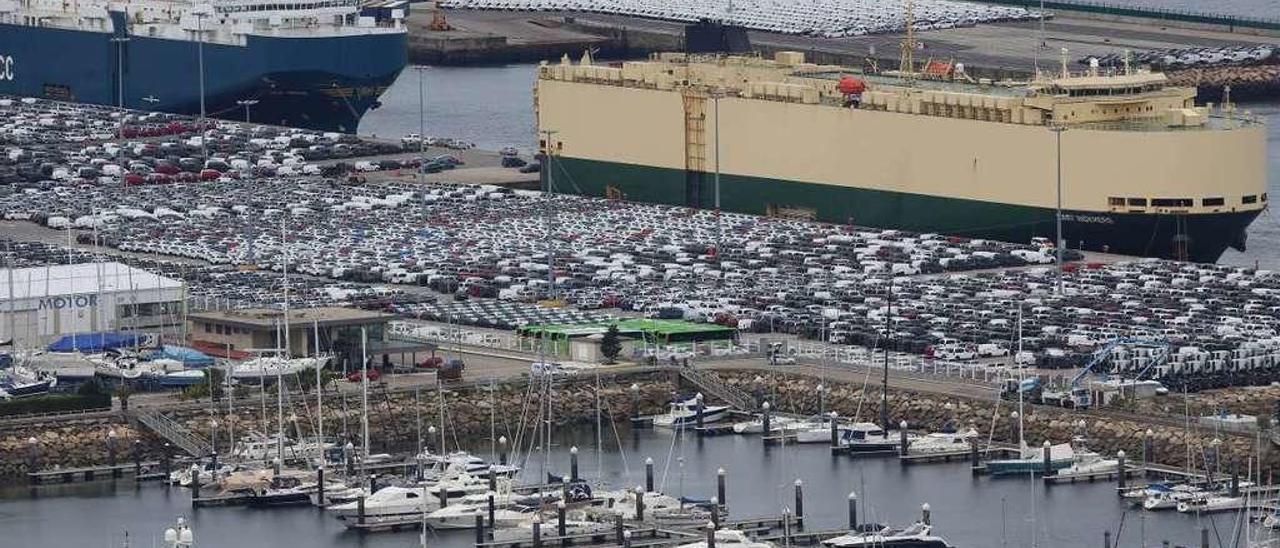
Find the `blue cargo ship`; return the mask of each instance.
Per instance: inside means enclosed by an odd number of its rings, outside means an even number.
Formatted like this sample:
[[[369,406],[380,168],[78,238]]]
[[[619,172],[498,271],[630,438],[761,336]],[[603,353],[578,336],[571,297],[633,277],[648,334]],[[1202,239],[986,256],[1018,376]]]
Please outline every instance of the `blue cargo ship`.
[[[204,109],[208,116],[331,131],[354,132],[361,117],[371,109],[407,63],[406,34],[400,13],[383,20],[360,16],[358,0],[224,0],[208,4],[161,0],[65,3],[60,0],[0,0],[0,94],[26,96],[197,115],[201,112],[201,68],[203,64]]]

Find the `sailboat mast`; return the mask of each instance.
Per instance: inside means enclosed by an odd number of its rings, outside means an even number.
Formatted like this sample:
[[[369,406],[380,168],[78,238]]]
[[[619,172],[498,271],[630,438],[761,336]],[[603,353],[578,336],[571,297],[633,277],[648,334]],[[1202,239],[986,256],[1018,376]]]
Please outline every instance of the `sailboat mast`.
[[[281,222],[281,239],[283,262],[282,268],[283,272],[283,310],[284,332],[284,358],[291,358],[290,329],[289,324],[290,314],[289,291],[289,250],[287,238],[287,229],[286,225],[288,217],[288,213],[282,213]]]
[[[889,360],[891,333],[892,303],[893,305],[893,275],[890,271],[888,290],[888,297],[886,309],[885,320],[884,355],[884,366],[882,382],[882,392],[880,416],[882,427],[887,436],[891,426],[889,423],[887,398],[889,374]]]
[[[438,420],[439,444],[437,449],[442,456],[447,452],[445,446],[446,441],[445,430],[445,407],[442,381],[439,376],[439,370],[437,370],[437,376],[436,380],[437,388],[438,412]]]
[[[368,408],[368,366],[367,343],[367,327],[361,327],[361,351],[362,361],[361,365],[362,391],[362,430],[364,459],[367,459],[370,453],[369,427]]]
[[[323,396],[322,369],[320,359],[320,334],[317,320],[313,320],[314,347],[316,362],[316,376],[317,422],[316,445],[319,458],[319,468],[324,469],[325,459],[323,436],[323,425],[324,421],[323,410]]]

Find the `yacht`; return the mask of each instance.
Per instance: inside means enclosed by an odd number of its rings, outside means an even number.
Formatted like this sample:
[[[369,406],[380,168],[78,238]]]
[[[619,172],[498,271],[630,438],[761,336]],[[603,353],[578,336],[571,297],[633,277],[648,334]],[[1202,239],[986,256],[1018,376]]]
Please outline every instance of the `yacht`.
[[[715,531],[714,536],[715,541],[714,546],[718,548],[775,548],[775,543],[754,540],[742,531],[730,529],[720,529]],[[708,548],[708,543],[704,540],[702,541],[675,546],[675,548]]]
[[[710,512],[699,505],[685,503],[677,498],[657,492],[644,492],[643,496],[644,512],[644,522],[666,526],[676,526],[705,525],[710,519]],[[595,506],[584,509],[584,513],[591,519],[612,522],[617,512],[621,512],[625,518],[634,519],[637,513],[636,492],[624,489],[600,493]]]
[[[1176,509],[1180,503],[1200,495],[1203,492],[1199,488],[1187,485],[1179,485],[1166,490],[1161,491],[1149,496],[1143,500],[1142,505],[1145,510],[1151,511]]]
[[[806,444],[811,443],[815,444],[822,443],[830,444],[831,440],[831,417],[819,415],[811,418],[804,422],[800,427],[795,430],[796,443]],[[843,432],[846,428],[842,425],[837,425],[837,440],[843,437]]]
[[[567,536],[572,536],[590,534],[608,534],[614,531],[615,524],[577,519],[566,519],[565,526],[565,532]],[[532,521],[526,520],[505,528],[495,529],[493,533],[493,540],[499,542],[510,542],[528,540],[530,545],[533,537]],[[544,537],[550,532],[556,531],[557,524],[553,521],[549,522],[543,521],[541,533]]]
[[[948,542],[941,538],[932,534],[932,526],[922,522],[918,522],[901,530],[889,527],[878,528],[872,527],[870,531],[853,531],[848,534],[823,541],[824,546],[840,548],[954,548]]]
[[[31,369],[21,364],[14,364],[2,373],[0,379],[0,399],[22,398],[47,394],[57,385],[57,377],[50,373]]]
[[[427,525],[434,529],[470,529],[475,527],[476,516],[484,516],[487,525],[499,529],[514,527],[526,521],[532,521],[537,512],[534,508],[520,505],[500,505],[494,509],[493,524],[488,525],[488,503],[486,494],[483,500],[465,500],[459,503],[450,505],[431,512],[425,518]]]
[[[654,426],[669,427],[693,426],[697,424],[697,398],[689,398],[691,399],[670,403],[667,413],[653,417]],[[702,412],[702,420],[704,424],[719,422],[727,417],[730,410],[730,406],[704,405]]]
[[[1240,510],[1248,506],[1244,497],[1235,497],[1218,494],[1201,493],[1187,498],[1177,503],[1176,508],[1179,513],[1208,513]]]
[[[978,435],[973,428],[959,432],[947,433],[932,433],[918,437],[908,443],[907,455],[928,455],[962,453],[970,450],[970,444]]]
[[[364,518],[366,523],[403,520],[416,517],[420,518],[423,514],[440,508],[440,499],[430,494],[425,487],[386,486],[376,491],[364,499]],[[326,508],[334,513],[338,519],[354,524],[359,518],[359,500],[353,500],[345,503],[331,505]]]
[[[875,454],[890,453],[898,451],[900,443],[899,437],[890,432],[886,431],[876,424],[867,422],[860,422],[849,425],[847,429],[843,429],[841,433],[842,446],[847,452],[855,454]]]
[[[749,420],[737,422],[732,426],[734,433],[739,434],[759,434],[764,433],[763,417],[757,416]],[[787,432],[799,429],[804,424],[794,418],[774,416],[770,420],[770,430],[777,431]]]
[[[1019,457],[1011,459],[1000,459],[988,461],[987,466],[988,471],[992,476],[1035,473],[1043,473],[1045,468],[1043,450],[1024,447]],[[1075,451],[1070,444],[1059,444],[1050,446],[1050,470],[1055,472],[1072,466],[1075,462]]]
[[[293,358],[285,356],[282,351],[277,350],[259,351],[259,356],[241,363],[235,364],[229,367],[229,375],[236,381],[253,383],[272,382],[278,377],[293,375],[325,366],[328,358],[311,357]]]
[[[1066,475],[1076,475],[1103,474],[1115,472],[1119,471],[1119,461],[1116,459],[1108,459],[1095,452],[1086,450],[1076,452],[1074,462],[1069,466],[1058,471],[1059,474]]]

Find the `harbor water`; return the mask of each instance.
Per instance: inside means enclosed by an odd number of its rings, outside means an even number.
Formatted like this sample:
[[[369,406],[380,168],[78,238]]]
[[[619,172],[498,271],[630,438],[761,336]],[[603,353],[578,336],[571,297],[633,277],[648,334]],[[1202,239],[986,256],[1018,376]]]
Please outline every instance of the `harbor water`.
[[[526,151],[533,149],[535,126],[532,91],[536,65],[518,64],[489,67],[430,67],[423,73],[426,109],[426,134],[460,139],[474,143],[481,148],[494,150],[509,146]],[[418,72],[408,68],[383,97],[383,106],[364,117],[360,133],[395,138],[419,131]],[[1273,210],[1267,209],[1252,225],[1249,231],[1248,252],[1229,251],[1222,257],[1221,263],[1280,270],[1280,219]],[[1264,117],[1269,122],[1270,196],[1280,196],[1280,102],[1247,104],[1241,107]],[[1070,177],[1063,182],[1069,193]]]
[[[655,460],[655,485],[668,494],[706,500],[716,495],[716,468],[727,470],[727,497],[731,518],[776,516],[793,507],[794,480],[802,479],[807,529],[826,530],[842,528],[847,520],[847,496],[857,492],[861,521],[903,525],[920,518],[920,504],[930,503],[936,531],[959,548],[1029,547],[1090,548],[1101,545],[1104,530],[1120,532],[1116,546],[1158,546],[1163,539],[1182,545],[1197,545],[1201,524],[1226,543],[1236,536],[1235,514],[1227,513],[1203,518],[1171,512],[1145,512],[1128,508],[1117,497],[1114,482],[1046,486],[1038,479],[972,477],[966,462],[901,466],[896,458],[855,458],[831,455],[826,445],[810,445],[764,448],[758,436],[721,436],[700,439],[666,430],[646,430],[606,435],[604,452],[596,453],[594,436],[589,430],[564,434],[552,449],[548,466],[540,449],[524,464],[523,481],[532,482],[547,472],[568,474],[568,447],[580,445],[580,474],[594,483],[602,477],[605,490],[644,485],[644,458]],[[417,531],[386,532],[361,535],[345,531],[338,520],[313,507],[277,509],[217,508],[189,509],[189,490],[122,480],[115,483],[44,488],[36,496],[23,489],[12,490],[0,502],[0,546],[120,547],[127,531],[133,546],[152,546],[180,514],[192,521],[198,546],[206,548],[247,548],[291,545],[313,548],[418,546]],[[465,548],[475,540],[472,531],[441,531],[428,538],[431,547]],[[488,457],[487,440],[474,452]]]

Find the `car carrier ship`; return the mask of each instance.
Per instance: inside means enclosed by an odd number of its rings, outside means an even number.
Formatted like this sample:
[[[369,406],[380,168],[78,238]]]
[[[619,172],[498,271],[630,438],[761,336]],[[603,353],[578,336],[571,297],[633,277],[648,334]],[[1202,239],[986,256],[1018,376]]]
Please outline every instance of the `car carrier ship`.
[[[35,97],[188,114],[201,113],[202,65],[205,111],[211,116],[323,130],[354,132],[362,115],[377,104],[378,99],[406,65],[406,33],[398,13],[381,21],[360,15],[358,0],[217,0],[204,4],[174,0],[81,0],[0,0],[0,94]]]
[[[1265,131],[1262,123],[1231,105],[1195,105],[1196,89],[1169,86],[1164,75],[1133,67],[1068,73],[1065,50],[1061,67],[1017,83],[969,78],[960,64],[931,62],[918,69],[910,59],[893,71],[869,71],[808,63],[801,52],[779,52],[774,57],[660,53],[647,60],[603,66],[588,58],[541,64],[536,85],[535,103],[543,150],[549,135],[557,191],[701,208],[721,207],[729,211],[1020,242],[1055,237],[1057,212],[1061,212],[1063,241],[1072,248],[1204,262],[1215,262],[1228,247],[1244,250],[1247,227],[1267,205]]]

